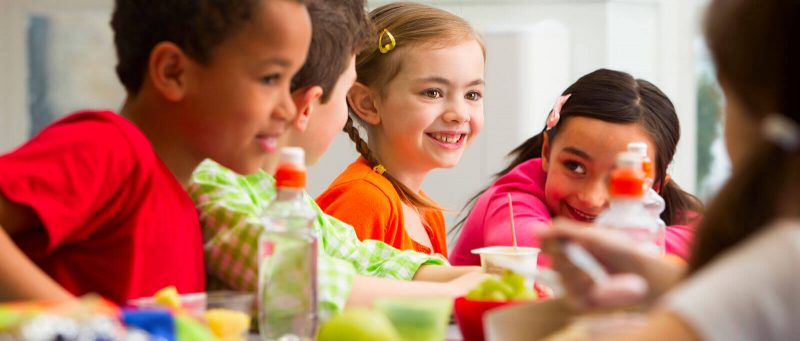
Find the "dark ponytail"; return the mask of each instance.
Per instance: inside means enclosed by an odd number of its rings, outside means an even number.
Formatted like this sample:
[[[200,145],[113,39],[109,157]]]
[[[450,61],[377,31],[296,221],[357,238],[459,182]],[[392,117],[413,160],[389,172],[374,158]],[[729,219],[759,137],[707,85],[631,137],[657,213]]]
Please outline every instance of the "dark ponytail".
[[[686,225],[694,222],[700,218],[700,214],[703,209],[702,204],[699,199],[689,193],[684,191],[678,184],[673,181],[669,181],[660,189],[659,194],[665,201],[665,208],[660,217],[664,221],[667,226],[674,225]]]

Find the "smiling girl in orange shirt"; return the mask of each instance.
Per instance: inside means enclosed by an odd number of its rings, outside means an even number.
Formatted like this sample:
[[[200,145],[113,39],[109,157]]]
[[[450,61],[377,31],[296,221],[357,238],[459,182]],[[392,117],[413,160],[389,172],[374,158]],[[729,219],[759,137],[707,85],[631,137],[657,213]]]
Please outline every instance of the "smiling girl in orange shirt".
[[[483,126],[483,105],[485,50],[480,37],[466,21],[450,13],[421,4],[397,3],[376,8],[370,15],[376,27],[375,42],[358,55],[356,63],[358,78],[347,97],[352,114],[345,129],[361,155],[316,200],[325,212],[352,225],[360,239],[377,239],[399,248],[447,256],[444,220],[439,206],[421,191],[422,182],[432,169],[455,167],[465,150]],[[352,121],[357,121],[367,132],[367,142],[363,138]]]

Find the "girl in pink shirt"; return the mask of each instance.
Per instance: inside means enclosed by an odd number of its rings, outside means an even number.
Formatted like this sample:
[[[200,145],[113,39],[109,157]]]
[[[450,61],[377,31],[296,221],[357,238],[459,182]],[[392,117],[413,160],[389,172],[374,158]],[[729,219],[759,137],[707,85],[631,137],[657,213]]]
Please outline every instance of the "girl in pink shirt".
[[[681,189],[674,181],[670,181],[666,169],[674,154],[680,135],[679,122],[671,101],[653,84],[619,71],[600,69],[584,76],[565,90],[548,117],[545,129],[539,134],[529,139],[512,151],[513,162],[499,173],[495,182],[471,200],[467,207],[474,204],[468,216],[456,225],[456,231],[460,230],[460,235],[449,259],[453,265],[480,264],[479,256],[472,254],[471,250],[485,246],[512,245],[508,201],[509,193],[513,202],[518,245],[539,247],[536,230],[548,227],[553,216],[560,216],[579,221],[592,222],[608,205],[607,178],[613,167],[617,153],[625,151],[629,142],[645,142],[648,146],[648,157],[654,161],[655,175],[654,188],[665,200],[666,208],[660,217],[666,224],[666,252],[686,260],[693,231],[688,225],[701,209],[700,200]],[[540,257],[540,265],[548,265],[547,259]]]

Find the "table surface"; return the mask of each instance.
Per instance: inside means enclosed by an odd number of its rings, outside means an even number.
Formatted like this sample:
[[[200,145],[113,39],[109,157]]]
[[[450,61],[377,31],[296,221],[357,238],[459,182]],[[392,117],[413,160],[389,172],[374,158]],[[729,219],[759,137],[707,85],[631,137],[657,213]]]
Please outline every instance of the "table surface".
[[[456,324],[449,324],[446,332],[445,339],[447,341],[463,341],[459,328]],[[260,336],[255,333],[250,333],[247,337],[247,341],[261,341]]]

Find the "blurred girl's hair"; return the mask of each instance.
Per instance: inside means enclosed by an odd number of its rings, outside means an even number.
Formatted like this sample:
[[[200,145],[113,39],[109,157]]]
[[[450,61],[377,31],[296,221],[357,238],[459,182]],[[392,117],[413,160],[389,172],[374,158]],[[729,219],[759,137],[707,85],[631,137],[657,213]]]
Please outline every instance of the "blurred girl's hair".
[[[800,45],[796,42],[800,33],[800,0],[762,0],[754,1],[734,0],[712,1],[707,13],[705,33],[718,73],[718,78],[728,93],[736,97],[741,104],[743,113],[750,116],[754,125],[752,129],[759,129],[763,118],[769,113],[780,115],[800,126],[800,102],[797,98],[798,88],[797,81],[800,76]],[[737,244],[779,217],[800,216],[800,151],[781,148],[773,142],[763,139],[748,142],[753,150],[741,164],[737,164],[730,180],[711,203],[703,221],[698,228],[688,272],[694,273],[727,249]]]

